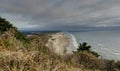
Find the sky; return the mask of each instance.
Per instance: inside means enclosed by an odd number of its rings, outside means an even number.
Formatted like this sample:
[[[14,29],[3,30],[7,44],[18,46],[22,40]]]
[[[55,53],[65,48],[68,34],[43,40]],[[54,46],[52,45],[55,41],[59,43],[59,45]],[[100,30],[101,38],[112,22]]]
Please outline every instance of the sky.
[[[82,27],[82,29],[97,28],[114,27],[120,27],[120,0],[0,0],[0,16],[7,19],[9,21],[20,30],[81,30]]]

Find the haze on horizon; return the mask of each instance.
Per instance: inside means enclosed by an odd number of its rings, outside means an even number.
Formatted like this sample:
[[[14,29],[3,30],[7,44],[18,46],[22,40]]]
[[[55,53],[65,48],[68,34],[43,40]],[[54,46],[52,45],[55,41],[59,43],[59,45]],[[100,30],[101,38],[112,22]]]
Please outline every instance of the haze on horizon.
[[[120,0],[0,0],[0,16],[5,18],[11,22],[15,26],[21,30],[79,30],[88,29],[88,30],[100,28],[104,28],[104,30],[110,28],[119,28],[120,26]],[[118,30],[120,29],[116,29],[114,30]]]

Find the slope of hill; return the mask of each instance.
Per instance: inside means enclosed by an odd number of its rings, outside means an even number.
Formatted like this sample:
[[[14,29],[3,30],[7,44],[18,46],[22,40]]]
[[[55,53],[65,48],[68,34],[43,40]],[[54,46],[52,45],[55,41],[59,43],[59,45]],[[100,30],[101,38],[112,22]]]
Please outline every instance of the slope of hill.
[[[2,18],[0,18],[0,71],[29,71],[27,70],[32,71],[66,71],[70,66],[73,70],[74,69],[76,68],[72,68],[72,66],[68,65],[64,62],[60,56],[58,56],[50,51],[48,51],[50,50],[44,47],[46,46],[44,46],[48,39],[47,35],[34,35],[30,37],[28,37],[24,35],[17,30],[17,28],[13,27],[9,22]]]
[[[17,28],[13,27],[9,22],[2,18],[0,18],[0,71],[106,71],[105,68],[105,64],[99,59],[95,56],[91,54],[86,51],[80,52],[79,53],[75,52],[73,54],[69,54],[64,56],[60,56],[53,52],[54,50],[53,48],[53,51],[49,49],[49,45],[47,48],[45,45],[51,37],[46,34],[32,35],[28,37],[29,36],[24,35],[17,30]],[[119,62],[117,65],[119,69]],[[109,71],[113,71],[111,70],[109,70],[109,66],[108,69]]]

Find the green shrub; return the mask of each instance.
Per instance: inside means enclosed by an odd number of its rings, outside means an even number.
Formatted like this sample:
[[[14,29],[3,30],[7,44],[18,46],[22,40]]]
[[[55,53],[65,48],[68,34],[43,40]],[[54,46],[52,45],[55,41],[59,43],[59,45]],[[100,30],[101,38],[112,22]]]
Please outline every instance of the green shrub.
[[[25,37],[27,36],[18,31],[17,30],[14,34],[15,38],[24,42],[29,42],[29,40]]]
[[[0,33],[2,33],[10,29],[11,28],[13,28],[13,25],[11,24],[3,18],[0,18]]]
[[[16,27],[14,27],[11,23],[7,21],[3,18],[0,18],[0,34],[5,33],[3,32],[7,31],[12,28],[15,32],[10,32],[15,35],[14,36],[14,37],[19,40],[22,41],[23,41],[23,43],[29,42],[29,40],[25,37],[27,36],[18,31]],[[8,45],[7,41],[5,41],[5,44]]]
[[[78,52],[83,51],[89,51],[91,47],[89,44],[88,46],[86,42],[81,43],[83,44],[79,43],[79,48],[77,50]]]
[[[91,51],[89,52],[92,53],[94,56],[99,57],[100,56],[97,52]]]
[[[81,44],[80,42],[77,50],[77,52],[86,51],[89,53],[93,54],[94,56],[99,57],[99,54],[95,52],[90,50],[91,48],[91,46],[89,44],[88,46],[86,42],[84,42]]]

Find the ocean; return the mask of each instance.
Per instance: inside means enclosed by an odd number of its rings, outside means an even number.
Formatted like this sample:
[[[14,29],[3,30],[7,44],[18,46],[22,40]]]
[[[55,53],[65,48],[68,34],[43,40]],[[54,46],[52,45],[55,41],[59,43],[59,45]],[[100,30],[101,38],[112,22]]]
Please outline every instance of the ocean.
[[[120,60],[120,31],[90,31],[86,32],[68,32],[70,33],[75,37],[77,42],[80,43],[85,42],[89,43],[87,44],[92,46],[92,48],[91,50],[98,52],[101,56],[102,58],[107,59],[116,60]]]

